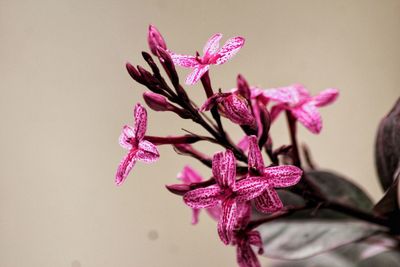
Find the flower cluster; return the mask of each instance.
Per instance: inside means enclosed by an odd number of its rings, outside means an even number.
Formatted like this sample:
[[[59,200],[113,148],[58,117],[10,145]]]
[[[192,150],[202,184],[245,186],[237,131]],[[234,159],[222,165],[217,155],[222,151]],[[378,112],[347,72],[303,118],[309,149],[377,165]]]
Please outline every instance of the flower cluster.
[[[223,244],[236,246],[238,264],[242,267],[256,267],[260,265],[252,247],[257,247],[259,255],[263,253],[263,244],[252,217],[255,212],[260,216],[267,216],[286,209],[276,189],[293,190],[300,188],[302,172],[297,145],[294,138],[291,145],[274,149],[269,129],[281,112],[285,110],[293,138],[297,120],[313,133],[319,133],[323,125],[318,108],[333,102],[339,93],[336,89],[328,89],[315,96],[311,96],[307,89],[300,85],[271,89],[249,86],[243,76],[238,75],[237,88],[216,92],[212,88],[209,72],[211,65],[221,65],[237,54],[245,42],[243,37],[232,37],[219,49],[219,43],[222,37],[220,33],[214,34],[207,42],[203,49],[203,57],[197,51],[195,56],[183,55],[174,52],[167,47],[165,40],[155,26],[149,26],[148,43],[151,53],[156,57],[168,76],[170,83],[162,77],[160,70],[150,54],[143,52],[143,57],[151,69],[151,72],[140,66],[135,67],[128,63],[127,69],[132,78],[150,90],[142,95],[145,102],[153,111],[173,112],[184,119],[189,119],[203,127],[210,135],[204,136],[192,133],[181,136],[158,137],[146,135],[147,119],[146,109],[140,104],[136,104],[134,111],[134,127],[124,125],[120,139],[120,145],[129,151],[119,165],[115,179],[117,185],[122,185],[137,160],[147,163],[155,161],[160,157],[156,146],[168,144],[174,146],[177,153],[195,158],[211,169],[210,178],[205,181],[191,166],[186,166],[178,175],[181,183],[166,186],[168,190],[183,197],[183,202],[193,210],[192,223],[197,224],[199,220],[199,213],[202,208],[218,222],[217,231]],[[195,105],[179,81],[175,66],[193,69],[186,79],[186,85],[192,85],[201,80],[206,97],[203,105],[199,108]],[[240,126],[245,136],[237,145],[224,129],[221,116]],[[210,157],[197,150],[191,145],[200,141],[216,143],[224,149]],[[262,153],[264,148],[271,164],[266,165]],[[211,113],[213,119],[207,118],[207,112]]]

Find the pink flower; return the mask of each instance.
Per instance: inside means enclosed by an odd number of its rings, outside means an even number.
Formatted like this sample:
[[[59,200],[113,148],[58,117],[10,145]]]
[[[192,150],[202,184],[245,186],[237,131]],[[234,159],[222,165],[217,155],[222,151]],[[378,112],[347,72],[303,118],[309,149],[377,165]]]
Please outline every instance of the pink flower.
[[[215,94],[209,98],[207,100],[200,109],[200,111],[207,111],[211,109],[214,105],[220,104],[220,110],[222,114],[234,123],[241,125],[255,126],[256,122],[255,118],[252,112],[248,102],[244,97],[239,94],[235,93],[221,93]]]
[[[292,85],[292,86],[275,89],[269,89],[262,92],[263,96],[278,103],[278,104],[272,107],[271,112],[272,121],[278,116],[281,111],[288,109],[295,118],[314,134],[318,134],[322,128],[322,119],[317,107],[322,107],[334,102],[338,96],[339,93],[337,89],[326,89],[315,96],[311,96],[307,89],[300,85]]]
[[[218,233],[222,242],[228,245],[231,241],[233,231],[237,222],[237,213],[238,205],[255,198],[265,191],[267,184],[263,177],[250,177],[236,182],[236,160],[232,151],[228,150],[225,153],[221,152],[215,154],[213,158],[212,171],[217,184],[203,188],[199,188],[188,192],[184,195],[184,202],[189,206],[193,208],[204,208],[216,206],[221,202],[222,213],[218,225]]]
[[[124,181],[135,164],[137,160],[147,163],[155,162],[159,157],[159,153],[155,145],[143,139],[147,128],[147,113],[145,108],[138,103],[134,109],[134,116],[135,124],[133,128],[131,126],[125,125],[120,136],[119,142],[121,146],[129,151],[127,155],[123,159],[120,163],[116,174],[115,181],[117,185],[121,185]]]
[[[298,183],[302,174],[302,170],[297,167],[289,165],[285,165],[270,167],[265,167],[261,153],[257,143],[257,138],[254,136],[249,136],[249,151],[248,156],[249,176],[256,176],[261,177],[266,180],[267,185],[263,193],[255,199],[255,207],[261,212],[268,213],[277,211],[283,208],[283,205],[275,189],[276,188],[288,187]]]
[[[178,179],[180,179],[181,180],[183,184],[189,185],[193,183],[198,183],[202,181],[203,181],[203,179],[194,169],[189,166],[185,166],[182,171],[178,174]],[[215,220],[219,221],[218,220],[220,216],[221,211],[219,206],[216,206],[212,207],[206,208],[207,213]],[[194,225],[198,223],[199,217],[200,209],[194,208],[192,208],[192,224]]]
[[[241,48],[244,44],[245,40],[243,37],[234,37],[230,39],[219,49],[219,42],[222,37],[222,34],[218,33],[212,36],[208,41],[203,49],[204,56],[200,57],[199,55],[195,56],[185,55],[180,55],[169,51],[174,64],[187,68],[191,68],[194,69],[191,74],[189,74],[186,80],[186,84],[192,85],[199,81],[203,74],[209,70],[210,65],[219,65],[224,63],[234,56]]]

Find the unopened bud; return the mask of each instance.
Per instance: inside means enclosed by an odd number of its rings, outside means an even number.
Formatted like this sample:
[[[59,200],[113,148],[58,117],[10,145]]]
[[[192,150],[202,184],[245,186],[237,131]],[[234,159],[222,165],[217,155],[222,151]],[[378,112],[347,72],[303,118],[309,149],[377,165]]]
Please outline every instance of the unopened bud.
[[[162,47],[165,51],[167,48],[167,47],[164,39],[161,34],[155,26],[151,25],[149,25],[148,34],[148,44],[151,52],[156,56],[158,56],[158,51],[157,47]]]
[[[166,185],[166,187],[170,192],[175,194],[178,195],[182,196],[189,191],[190,191],[190,185],[184,184],[174,184],[172,185]]]
[[[254,116],[246,99],[243,97],[239,95],[233,93],[224,99],[222,102],[224,108],[225,116],[233,122],[238,124],[241,125],[245,125],[254,126],[255,124],[255,120]]]
[[[162,95],[151,92],[145,92],[143,95],[144,100],[148,106],[152,109],[156,111],[167,111],[171,109],[172,108],[168,107],[172,105],[167,101],[166,97],[162,96]]]

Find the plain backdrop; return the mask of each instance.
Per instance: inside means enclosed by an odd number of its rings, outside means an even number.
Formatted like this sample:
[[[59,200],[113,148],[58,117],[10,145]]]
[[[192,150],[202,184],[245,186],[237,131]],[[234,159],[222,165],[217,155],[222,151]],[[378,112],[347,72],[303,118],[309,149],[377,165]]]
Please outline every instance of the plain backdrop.
[[[0,0],[0,267],[102,267],[235,266],[235,251],[218,240],[215,222],[202,214],[199,226],[190,226],[191,212],[178,197],[166,191],[163,185],[176,182],[176,175],[186,163],[194,166],[207,178],[210,171],[189,158],[176,155],[170,147],[160,147],[161,158],[155,165],[138,164],[122,187],[114,186],[114,176],[118,163],[126,152],[117,144],[122,125],[132,123],[132,108],[141,98],[144,88],[132,81],[124,67],[125,61],[145,65],[140,53],[147,49],[146,36],[149,22],[156,25],[163,34],[170,48],[177,52],[191,54],[200,49],[213,33],[224,32],[224,39],[240,34],[246,38],[245,46],[234,59],[224,65],[211,68],[213,86],[225,90],[235,87],[236,74],[242,73],[251,84],[267,88],[302,83],[314,94],[328,87],[340,88],[341,95],[334,105],[321,109],[325,127],[320,135],[313,135],[300,126],[299,139],[310,147],[315,160],[321,168],[337,170],[368,191],[376,201],[382,194],[376,176],[373,159],[373,144],[378,122],[389,110],[399,95],[400,72],[400,1],[316,1],[127,1],[42,0],[30,1]],[[183,134],[181,128],[202,133],[200,129],[169,114],[150,111],[148,134],[161,135]],[[285,120],[281,117],[272,132],[276,145],[288,142]],[[200,105],[204,100],[203,90],[198,85],[184,88]],[[224,121],[235,140],[241,136],[241,130]],[[203,145],[204,152],[212,153],[222,148]],[[188,70],[179,69],[183,79]]]

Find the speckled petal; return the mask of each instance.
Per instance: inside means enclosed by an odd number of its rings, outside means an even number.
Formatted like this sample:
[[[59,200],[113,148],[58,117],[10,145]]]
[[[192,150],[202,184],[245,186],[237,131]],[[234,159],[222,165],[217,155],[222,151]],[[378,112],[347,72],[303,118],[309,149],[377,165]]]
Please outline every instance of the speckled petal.
[[[237,249],[237,262],[239,266],[240,267],[261,267],[261,265],[256,255],[249,244],[248,243],[244,243],[242,244],[238,244]]]
[[[141,140],[139,144],[139,148],[138,150],[135,158],[145,163],[151,163],[156,161],[159,157],[159,153],[156,146],[148,141],[144,140]]]
[[[270,213],[278,211],[282,209],[283,205],[275,189],[271,188],[266,188],[266,189],[263,194],[262,194],[258,197],[255,200],[255,207],[261,212],[266,213]]]
[[[192,85],[198,82],[205,72],[207,72],[209,68],[209,65],[199,65],[194,68],[194,69],[187,77],[185,83],[188,85]]]
[[[237,52],[241,49],[245,42],[245,39],[242,37],[233,37],[226,42],[216,54],[215,61],[214,65],[215,64],[219,65],[224,63],[234,56]]]
[[[131,126],[125,125],[123,128],[123,129],[119,138],[119,143],[123,148],[128,149],[128,150],[132,148],[131,140],[135,138],[134,131],[134,130]]]
[[[202,178],[194,169],[187,165],[183,169],[178,175],[178,179],[179,179],[185,184],[197,183],[202,181],[203,180]]]
[[[246,151],[249,149],[249,137],[246,135],[244,135],[242,139],[238,142],[237,146],[242,150],[245,152]]]
[[[236,224],[235,229],[239,229],[244,227],[247,226],[247,225],[250,220],[251,216],[251,212],[252,208],[251,207],[250,202],[237,202],[237,220]]]
[[[219,221],[218,226],[218,233],[221,240],[225,245],[228,245],[231,241],[233,233],[233,230],[236,224],[237,208],[236,201],[233,199],[227,198],[222,204],[222,215]]]
[[[204,57],[204,58],[208,58],[213,55],[215,54],[219,47],[219,42],[222,37],[222,34],[220,33],[216,33],[218,34],[215,34],[208,40],[203,49]]]
[[[311,100],[310,102],[304,104],[296,108],[291,109],[292,114],[297,118],[297,120],[313,133],[316,134],[320,133],[320,132],[322,128],[322,119],[318,110],[314,103],[313,104]]]
[[[232,151],[227,149],[226,152],[219,152],[214,154],[212,164],[212,173],[215,178],[217,183],[223,188],[230,188],[234,189],[235,184],[236,172],[236,160]]]
[[[320,107],[333,103],[337,98],[339,94],[339,92],[337,89],[329,88],[331,89],[326,89],[322,91],[317,95],[313,97],[313,101],[314,101],[316,106],[319,107]]]
[[[264,176],[267,180],[269,185],[273,187],[287,187],[292,186],[296,184],[300,181],[303,171],[299,168],[295,166],[289,165],[282,165],[280,166],[268,167],[264,169]]]
[[[147,129],[147,112],[145,108],[139,103],[138,102],[135,106],[134,111],[134,122],[135,120],[134,129],[134,134],[137,141],[142,140],[144,136]]]
[[[244,179],[237,182],[236,185],[236,199],[239,203],[240,202],[248,201],[257,197],[261,195],[264,191],[268,185],[267,180],[263,177],[249,177]]]
[[[125,180],[131,170],[135,164],[136,160],[135,159],[135,151],[130,151],[122,160],[119,165],[116,173],[115,180],[116,185],[121,185]]]
[[[275,101],[279,103],[284,103],[292,105],[295,105],[304,101],[311,97],[308,92],[303,86],[298,84],[296,84],[286,87],[267,89],[263,91],[263,96],[271,100]]]
[[[258,145],[257,137],[253,135],[249,137],[249,146],[248,159],[248,163],[249,169],[253,169],[258,171],[261,172],[264,170],[264,164],[262,155]]]
[[[199,65],[199,63],[196,58],[196,57],[188,55],[184,55],[176,54],[172,52],[169,51],[169,53],[175,65],[178,65],[182,67],[189,68],[193,68]]]
[[[219,186],[217,185],[213,185],[203,188],[199,188],[188,192],[184,195],[183,199],[185,203],[189,206],[193,208],[205,208],[217,205],[220,200],[221,195],[221,191]]]
[[[271,119],[271,121],[275,121],[279,114],[286,109],[287,109],[287,105],[285,104],[276,104],[278,105],[274,105],[271,109],[270,113]]]
[[[210,217],[216,221],[219,221],[220,218],[222,213],[222,209],[220,205],[218,203],[217,205],[212,207],[206,208],[206,211]]]

